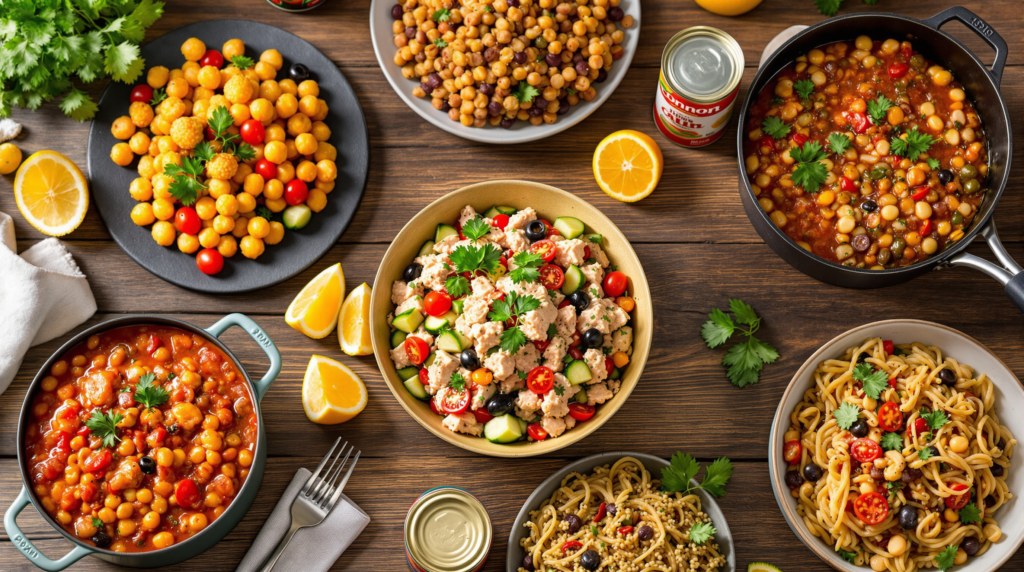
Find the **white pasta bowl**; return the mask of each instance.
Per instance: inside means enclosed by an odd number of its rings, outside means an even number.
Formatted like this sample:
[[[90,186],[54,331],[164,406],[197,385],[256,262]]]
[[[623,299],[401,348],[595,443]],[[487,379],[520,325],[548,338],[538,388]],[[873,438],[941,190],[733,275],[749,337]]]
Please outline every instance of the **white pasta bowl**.
[[[857,566],[841,559],[831,546],[811,533],[797,512],[797,502],[784,480],[788,465],[782,458],[783,438],[790,425],[790,416],[805,391],[813,385],[813,374],[817,366],[827,359],[840,358],[847,348],[858,345],[866,339],[877,337],[899,344],[919,342],[941,348],[943,353],[972,368],[976,374],[985,373],[992,380],[996,394],[996,413],[1000,422],[1019,440],[1024,434],[1024,391],[1019,380],[1001,360],[982,344],[957,330],[935,323],[917,320],[887,320],[867,324],[850,330],[829,341],[805,361],[790,382],[776,412],[769,441],[769,467],[774,494],[787,523],[804,544],[833,568],[846,572],[863,572],[870,569],[867,565]],[[999,569],[1016,551],[1024,540],[1024,520],[1013,516],[1020,507],[1020,498],[1024,491],[1021,455],[1015,451],[1007,474],[1006,483],[1014,498],[997,510],[995,516],[1003,532],[1003,538],[982,555],[970,558],[965,564],[952,568],[953,572],[988,572]]]
[[[596,467],[613,464],[623,457],[633,457],[640,461],[651,474],[653,479],[660,479],[661,469],[670,465],[667,460],[649,454],[626,452],[608,452],[587,457],[569,464],[553,474],[541,483],[528,498],[518,514],[512,526],[507,547],[507,572],[516,572],[521,565],[526,554],[520,543],[521,539],[528,536],[528,529],[523,525],[530,520],[530,513],[534,511],[560,487],[563,479],[571,473],[589,474]],[[699,488],[696,493],[700,499],[703,512],[707,513],[716,529],[714,540],[719,546],[720,553],[727,558],[727,564],[717,572],[734,572],[736,568],[736,560],[732,536],[724,515],[712,496]]]

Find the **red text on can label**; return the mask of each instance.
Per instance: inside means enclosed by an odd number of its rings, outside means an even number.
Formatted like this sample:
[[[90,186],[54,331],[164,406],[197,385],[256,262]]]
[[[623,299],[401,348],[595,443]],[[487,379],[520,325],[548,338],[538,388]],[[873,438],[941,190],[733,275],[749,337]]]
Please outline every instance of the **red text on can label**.
[[[708,103],[698,103],[685,99],[671,90],[662,72],[659,77],[659,83],[654,106],[654,116],[656,124],[663,135],[671,141],[679,145],[689,147],[699,147],[712,143],[722,135],[727,127],[734,103],[738,93],[738,87],[720,101]]]

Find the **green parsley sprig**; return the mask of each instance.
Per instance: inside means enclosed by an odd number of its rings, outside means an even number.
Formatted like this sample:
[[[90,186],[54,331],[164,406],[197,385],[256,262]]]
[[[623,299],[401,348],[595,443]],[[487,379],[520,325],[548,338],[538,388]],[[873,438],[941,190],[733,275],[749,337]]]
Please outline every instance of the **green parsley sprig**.
[[[479,215],[466,221],[462,228],[463,235],[468,239],[474,241],[478,241],[482,238],[490,233],[493,227],[485,221],[483,217]]]
[[[451,11],[447,8],[442,8],[437,10],[431,15],[431,19],[437,22],[446,22],[450,20],[451,16]]]
[[[841,133],[833,133],[829,135],[828,144],[833,153],[840,155],[844,154],[851,144],[851,142],[849,138]]]
[[[820,161],[826,157],[819,142],[815,141],[807,141],[801,146],[791,148],[789,152],[792,159],[798,163],[793,171],[791,177],[794,183],[800,186],[807,192],[816,193],[828,178],[828,170]]]
[[[494,274],[500,266],[501,250],[493,244],[485,244],[481,246],[467,245],[461,245],[455,248],[449,255],[450,265],[458,273],[468,272],[473,273],[480,269],[490,274]]]
[[[205,169],[203,161],[200,157],[181,157],[182,166],[168,162],[164,168],[164,173],[173,179],[169,187],[170,194],[185,206],[191,206],[197,199],[200,191],[208,188],[200,179]]]
[[[466,381],[463,375],[457,371],[451,374],[449,381],[448,386],[456,391],[460,391],[466,387]]]
[[[785,124],[783,120],[776,116],[767,116],[762,122],[761,129],[772,138],[778,140],[784,139],[790,131],[790,126]]]
[[[228,133],[228,129],[233,125],[234,119],[226,107],[218,106],[209,114],[208,125],[214,133],[215,140],[220,142],[222,146],[222,152],[235,155],[239,161],[247,161],[256,157],[256,151],[252,146],[246,143],[239,143],[240,135]],[[211,152],[204,160],[208,161],[212,156],[212,147],[205,145]],[[203,144],[197,146],[197,151]]]
[[[514,291],[508,294],[504,300],[495,300],[492,304],[492,308],[488,315],[488,320],[500,322],[514,321],[523,315],[540,307],[541,301],[533,296],[520,294]],[[527,341],[525,333],[517,326],[513,326],[504,330],[500,337],[499,348],[510,354],[515,354]]]
[[[103,413],[98,409],[92,411],[90,418],[84,424],[91,430],[93,434],[102,439],[102,445],[105,447],[112,447],[121,440],[117,435],[117,424],[121,422],[124,418],[122,414],[110,412]]]
[[[891,143],[890,150],[892,154],[906,157],[915,162],[921,154],[926,152],[938,140],[930,135],[920,132],[915,125],[911,130],[905,133],[905,138],[895,137]]]
[[[836,419],[838,425],[845,430],[849,430],[859,417],[860,411],[860,407],[853,403],[844,401],[837,409],[833,411],[833,415]]]
[[[445,282],[445,289],[451,298],[459,298],[470,293],[471,289],[469,280],[465,277],[460,275],[452,275],[447,278]]]
[[[517,283],[530,283],[534,282],[540,278],[539,268],[546,264],[540,254],[528,251],[523,251],[514,255],[512,259],[516,267],[510,274],[510,279]]]
[[[815,86],[811,80],[807,79],[802,79],[794,82],[793,87],[801,99],[809,99],[814,90]]]
[[[520,81],[512,91],[512,95],[517,99],[520,104],[525,103],[531,103],[534,99],[540,93],[538,89],[524,81]]]
[[[878,94],[877,98],[868,102],[867,103],[867,110],[869,115],[873,118],[876,125],[881,125],[886,121],[887,111],[895,105],[883,95],[885,94]]]
[[[902,450],[904,443],[903,438],[897,432],[886,432],[882,437],[880,443],[881,447],[886,451],[893,450],[898,451]]]
[[[844,0],[814,0],[815,5],[821,14],[828,16],[834,16],[838,11]],[[873,5],[877,4],[879,0],[863,0],[864,4]]]
[[[885,371],[879,370],[875,370],[869,363],[858,363],[853,370],[853,376],[856,381],[860,381],[865,394],[874,399],[879,399],[881,393],[888,385],[888,375]]]
[[[697,522],[692,525],[688,533],[689,541],[697,545],[702,545],[714,536],[717,532],[716,528],[711,523],[705,522]]]
[[[936,410],[934,411],[925,411],[921,412],[920,417],[925,420],[931,430],[936,431],[951,420],[943,410]]]
[[[147,409],[151,409],[165,403],[169,398],[169,392],[165,389],[154,383],[157,377],[152,373],[148,373],[141,376],[139,381],[136,386],[134,397],[135,401]]]
[[[249,68],[253,66],[255,62],[250,58],[246,56],[242,55],[237,55],[230,58],[230,62],[237,68],[240,70],[244,70]]]
[[[760,326],[761,320],[750,306],[738,299],[730,299],[730,310],[735,320],[720,309],[714,308],[709,315],[709,319],[702,327],[701,335],[709,348],[715,348],[725,343],[734,333],[738,332],[747,336],[747,340],[731,347],[723,358],[722,364],[728,368],[727,374],[731,382],[739,388],[759,382],[759,373],[765,363],[772,363],[778,359],[779,355],[776,349],[754,336]]]
[[[841,549],[836,548],[836,553],[846,561],[852,564],[857,562],[856,561],[857,552],[848,551]]]
[[[704,477],[699,485],[693,485],[691,482],[699,471],[700,465],[696,459],[690,455],[677,452],[670,460],[670,466],[661,469],[661,477],[662,490],[666,492],[680,492],[684,494],[688,494],[698,489],[703,489],[716,498],[720,498],[726,495],[725,487],[728,483],[733,473],[733,465],[727,457],[722,457],[715,460],[707,467]]]
[[[945,547],[945,549],[935,556],[935,564],[944,572],[953,566],[956,555],[958,549],[958,545],[953,545]]]

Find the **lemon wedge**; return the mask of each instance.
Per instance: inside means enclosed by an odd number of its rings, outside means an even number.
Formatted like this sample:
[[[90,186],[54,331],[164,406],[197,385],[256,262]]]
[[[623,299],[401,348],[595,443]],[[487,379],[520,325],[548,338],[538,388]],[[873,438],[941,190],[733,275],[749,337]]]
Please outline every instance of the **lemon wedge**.
[[[368,396],[367,390],[361,379],[346,366],[336,361],[320,355],[312,355],[304,377],[302,389],[302,401],[305,414],[312,421],[319,424],[337,424],[351,420],[366,407]]]
[[[783,572],[774,565],[763,562],[753,562],[748,565],[747,572]]]
[[[306,285],[289,305],[285,317],[286,323],[296,330],[313,339],[320,339],[329,335],[337,325],[339,314],[345,295],[345,282],[342,267],[340,262],[324,270]]]
[[[20,165],[17,171],[14,184],[16,203],[21,213],[31,225],[41,232],[51,236],[64,236],[76,229],[85,218],[89,203],[87,180],[77,166],[65,156],[55,151],[41,151],[32,155]]]
[[[593,169],[596,181],[601,189],[611,197],[624,202],[636,202],[650,195],[657,185],[663,170],[663,156],[659,146],[649,135],[633,130],[622,130],[611,134],[601,141],[595,151],[593,159]]]
[[[371,287],[364,283],[352,291],[345,300],[340,312],[338,332],[340,346],[343,352],[352,356],[372,355],[373,351],[371,339],[369,314],[370,310]]]

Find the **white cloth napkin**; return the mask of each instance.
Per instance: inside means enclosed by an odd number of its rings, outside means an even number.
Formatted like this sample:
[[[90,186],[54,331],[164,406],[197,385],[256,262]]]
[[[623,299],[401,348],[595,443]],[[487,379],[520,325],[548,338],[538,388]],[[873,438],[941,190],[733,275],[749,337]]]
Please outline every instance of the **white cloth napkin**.
[[[759,63],[759,67],[763,66],[768,57],[772,54],[784,43],[801,31],[809,27],[805,25],[794,25],[784,30],[777,35],[767,44],[762,53]]]
[[[326,572],[370,522],[370,518],[362,509],[343,494],[326,518],[319,525],[298,530],[276,563],[274,572]],[[237,568],[235,572],[256,572],[288,530],[291,523],[291,505],[311,473],[308,469],[300,468],[277,504],[251,547]]]
[[[97,306],[86,278],[62,243],[55,238],[46,239],[18,255],[13,221],[7,213],[0,212],[0,326],[0,394],[6,390],[14,378],[29,347],[43,343],[62,335],[84,322],[96,312]]]

